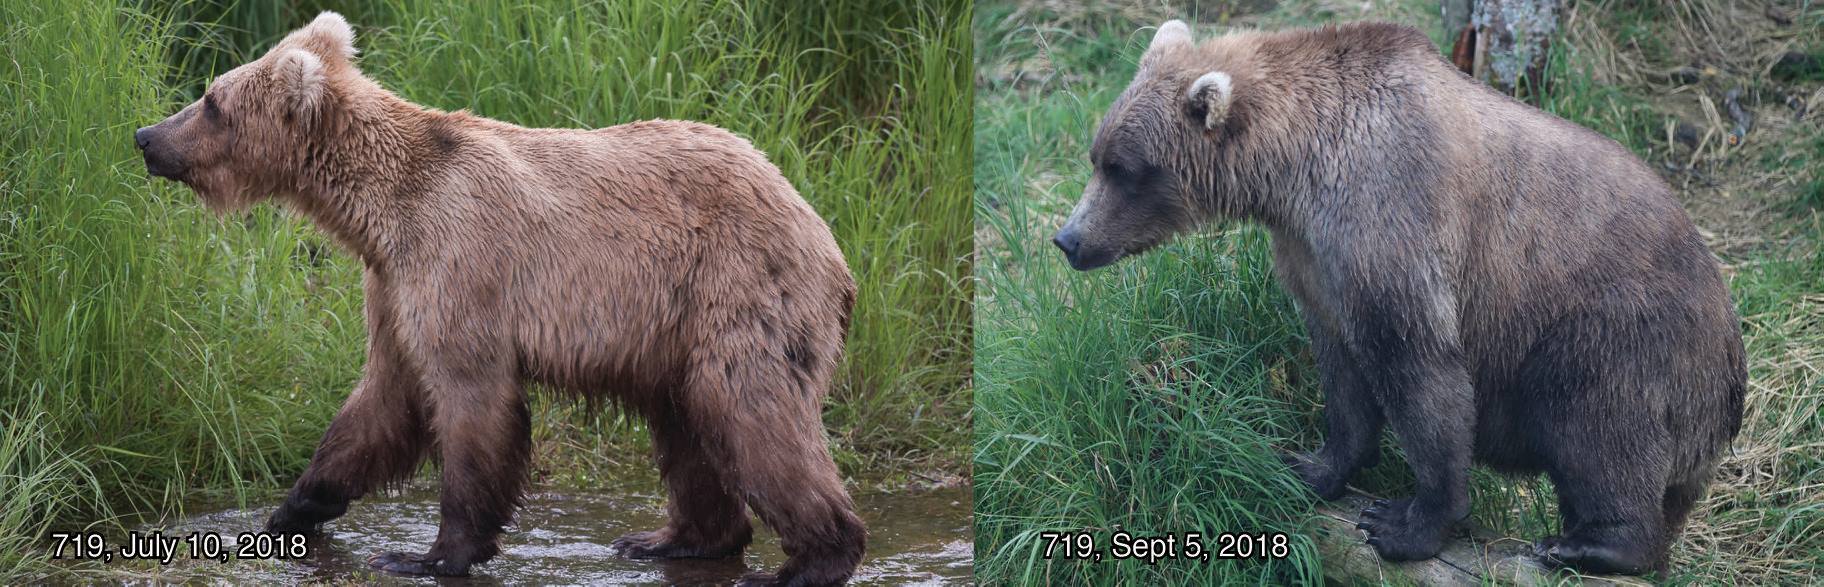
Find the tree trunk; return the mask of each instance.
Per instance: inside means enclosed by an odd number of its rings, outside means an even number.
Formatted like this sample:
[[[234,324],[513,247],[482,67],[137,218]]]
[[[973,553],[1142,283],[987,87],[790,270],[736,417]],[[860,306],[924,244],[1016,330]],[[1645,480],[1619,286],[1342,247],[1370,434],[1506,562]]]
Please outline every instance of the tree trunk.
[[[1543,77],[1542,72],[1546,63],[1551,37],[1557,32],[1561,0],[1478,0],[1472,9],[1471,23],[1474,28],[1475,50],[1472,75],[1507,93],[1516,94],[1523,92],[1536,94]],[[1445,0],[1446,16],[1450,14],[1450,5],[1458,0]]]

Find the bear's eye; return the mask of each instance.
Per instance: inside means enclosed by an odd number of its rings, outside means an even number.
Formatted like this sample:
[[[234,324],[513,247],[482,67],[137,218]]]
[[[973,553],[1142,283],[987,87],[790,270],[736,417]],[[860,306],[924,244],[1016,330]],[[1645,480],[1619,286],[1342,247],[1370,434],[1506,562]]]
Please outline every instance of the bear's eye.
[[[1143,161],[1138,162],[1132,160],[1104,162],[1103,173],[1109,179],[1118,182],[1140,184],[1149,181],[1157,169],[1150,164]]]

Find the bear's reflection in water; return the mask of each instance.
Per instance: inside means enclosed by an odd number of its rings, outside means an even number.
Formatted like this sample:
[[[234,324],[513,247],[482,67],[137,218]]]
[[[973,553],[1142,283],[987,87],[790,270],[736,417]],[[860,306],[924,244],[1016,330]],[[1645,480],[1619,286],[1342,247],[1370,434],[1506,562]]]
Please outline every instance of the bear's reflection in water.
[[[345,516],[325,525],[323,536],[310,540],[308,559],[282,562],[231,560],[224,563],[188,560],[187,546],[179,546],[179,562],[160,572],[169,574],[157,579],[223,581],[234,584],[321,582],[335,583],[552,584],[631,584],[728,585],[749,572],[778,567],[785,559],[775,535],[756,526],[755,539],[743,557],[722,559],[632,560],[621,556],[607,545],[619,535],[664,523],[663,493],[655,487],[645,491],[532,492],[502,540],[503,554],[466,577],[436,579],[389,576],[370,569],[365,562],[371,554],[404,550],[433,541],[439,517],[436,491],[414,488],[397,494],[377,494],[353,503]],[[972,578],[971,494],[966,487],[887,493],[858,493],[855,499],[870,532],[867,555],[851,584],[934,585],[971,584]],[[206,513],[168,523],[147,525],[142,530],[162,530],[167,537],[207,531],[221,535],[228,551],[238,533],[257,530],[275,503]]]

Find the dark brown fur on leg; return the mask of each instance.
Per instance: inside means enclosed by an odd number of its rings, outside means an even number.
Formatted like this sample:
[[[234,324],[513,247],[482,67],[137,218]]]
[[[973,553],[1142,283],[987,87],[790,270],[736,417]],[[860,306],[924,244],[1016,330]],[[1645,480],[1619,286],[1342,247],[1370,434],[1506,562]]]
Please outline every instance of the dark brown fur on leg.
[[[1575,467],[1570,471],[1553,473],[1554,484],[1572,506],[1565,518],[1566,528],[1561,536],[1546,537],[1535,546],[1537,555],[1548,565],[1573,567],[1585,572],[1640,574],[1664,567],[1666,533],[1658,506],[1663,492],[1648,471]],[[1601,517],[1579,515],[1586,511],[1606,513]]]
[[[530,419],[523,392],[518,383],[504,374],[497,376],[463,374],[444,380],[450,402],[438,404],[435,418],[442,463],[441,523],[437,539],[426,554],[388,553],[370,558],[369,565],[387,572],[412,575],[467,576],[472,565],[486,563],[499,552],[497,541],[503,527],[510,522],[524,490],[530,453]]]
[[[1680,381],[1682,373],[1664,366],[1686,364],[1681,353],[1702,353],[1659,342],[1679,339],[1672,326],[1702,320],[1680,305],[1640,306],[1632,295],[1613,295],[1561,320],[1528,358],[1518,377],[1531,388],[1577,401],[1537,401],[1519,413],[1532,437],[1521,445],[1546,447],[1539,459],[1559,492],[1563,532],[1540,541],[1535,550],[1544,563],[1595,573],[1644,573],[1665,568],[1668,547],[1714,468],[1695,459],[1691,449],[1681,447],[1679,433],[1664,424],[1664,417],[1632,407],[1634,399],[1688,386]],[[1669,297],[1674,286],[1649,282],[1612,285],[1617,292],[1643,292],[1654,300]]]
[[[1325,403],[1326,438],[1321,448],[1310,453],[1288,457],[1285,461],[1320,498],[1331,501],[1342,496],[1351,477],[1361,469],[1374,466],[1379,460],[1379,436],[1385,422],[1380,407],[1338,338],[1329,326],[1316,320],[1306,319],[1319,368]]]
[[[668,524],[662,529],[627,534],[614,541],[613,545],[626,555],[635,558],[719,558],[739,555],[751,541],[752,529],[746,508],[703,447],[701,439],[688,426],[688,418],[676,408],[668,410],[658,410],[649,420],[652,430],[655,458],[669,493]]]
[[[401,479],[416,469],[423,456],[423,432],[415,409],[385,401],[351,397],[325,434],[309,466],[290,491],[282,504],[268,519],[264,531],[279,533],[307,533],[317,531],[320,525],[345,513],[349,503],[384,483]]]
[[[1668,487],[1665,491],[1662,502],[1665,531],[1673,538],[1682,530],[1691,511],[1706,493],[1706,481],[1713,472],[1707,467],[1700,475],[1693,475],[1694,479],[1681,482]]]
[[[819,444],[796,449],[822,453],[822,459],[804,459],[791,466],[745,468],[740,482],[744,495],[763,521],[779,532],[788,561],[776,572],[751,574],[743,579],[742,585],[776,585],[801,586],[841,585],[849,579],[864,554],[866,532],[825,448]],[[749,463],[764,460],[764,450],[746,447],[733,447],[734,457]]]
[[[840,585],[848,580],[864,554],[866,533],[829,454],[823,434],[817,393],[788,387],[802,381],[815,386],[816,375],[800,378],[789,371],[795,367],[744,352],[738,336],[731,336],[704,351],[682,394],[693,414],[709,414],[699,423],[708,455],[724,475],[730,476],[749,507],[779,535],[788,560],[777,572],[750,575],[742,580],[747,585]],[[768,409],[747,409],[764,401]],[[788,386],[783,391],[762,386]]]
[[[343,514],[351,500],[358,499],[380,484],[397,481],[411,474],[423,460],[426,444],[421,389],[402,357],[402,351],[391,330],[389,313],[384,302],[370,301],[366,309],[369,328],[369,356],[364,376],[325,433],[308,467],[295,484],[284,502],[271,516],[264,527],[267,532],[302,533],[315,531],[319,525]],[[370,273],[365,284],[371,300],[378,300],[379,281]]]

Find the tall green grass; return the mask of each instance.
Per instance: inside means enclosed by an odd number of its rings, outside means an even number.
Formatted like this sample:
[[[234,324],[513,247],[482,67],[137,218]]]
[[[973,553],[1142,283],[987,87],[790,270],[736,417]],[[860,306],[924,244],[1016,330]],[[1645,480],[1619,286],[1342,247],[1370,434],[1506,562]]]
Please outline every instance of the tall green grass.
[[[1136,3],[1089,8],[1027,2],[980,4],[977,11],[978,96],[976,110],[977,327],[975,488],[977,577],[985,584],[1312,584],[1330,580],[1307,532],[1316,499],[1274,456],[1277,450],[1315,448],[1322,440],[1321,391],[1297,310],[1273,280],[1267,236],[1257,228],[1232,226],[1179,239],[1144,256],[1091,273],[1073,272],[1050,243],[1091,173],[1086,158],[1095,123],[1130,80],[1154,26],[1167,18],[1188,18],[1208,36],[1232,16],[1245,26],[1273,28],[1357,17],[1398,18],[1431,31],[1436,8],[1406,1],[1377,6],[1374,14],[1332,15],[1331,4],[1291,1],[1257,14],[1226,2],[1174,11]],[[1806,239],[1750,259],[1729,259],[1751,359],[1750,421],[1697,520],[1675,551],[1673,583],[1712,583],[1740,577],[1787,583],[1824,571],[1824,497],[1818,485],[1824,382],[1808,362],[1824,354],[1824,313],[1814,301],[1824,289],[1824,267],[1815,259],[1815,226]],[[1144,562],[1044,559],[1043,531],[1092,532],[1106,552],[1112,532],[1292,532],[1291,556],[1285,560]],[[1554,90],[1541,98],[1546,109],[1616,138],[1643,155],[1665,152],[1651,131],[1663,122],[1636,89],[1597,84],[1577,59],[1564,56],[1549,69]],[[1556,531],[1555,501],[1548,480],[1510,479],[1477,468],[1472,473],[1473,521],[1502,535],[1533,540]],[[1388,436],[1380,465],[1358,476],[1352,484],[1377,495],[1409,494],[1412,478]],[[1778,203],[1790,196],[1776,191],[1738,195]]]
[[[246,480],[271,484],[308,452],[308,429],[334,411],[332,389],[347,385],[360,358],[359,324],[341,318],[359,315],[358,288],[336,284],[344,274],[298,268],[292,254],[305,231],[268,214],[224,225],[194,206],[193,196],[147,180],[129,138],[134,127],[163,117],[174,103],[161,85],[169,26],[151,15],[90,3],[0,3],[0,19],[8,23],[3,51],[14,72],[0,82],[0,126],[4,126],[4,229],[0,238],[0,425],[10,429],[4,440],[43,454],[43,458],[10,460],[0,475],[66,487],[80,480],[102,499],[72,504],[55,489],[0,532],[14,538],[51,519],[66,527],[94,520],[97,513],[168,509],[201,488],[217,492]],[[68,461],[61,475],[44,477],[42,465]],[[302,295],[311,278],[326,282],[314,294]]]
[[[978,283],[977,304],[975,501],[977,514],[976,569],[984,583],[1049,584],[1176,584],[1263,575],[1305,582],[1319,576],[1313,543],[1297,533],[1313,501],[1295,478],[1283,473],[1272,450],[1277,438],[1297,434],[1304,406],[1287,380],[1314,377],[1296,359],[1302,344],[1290,300],[1272,285],[1264,236],[1250,229],[1215,239],[1181,239],[1153,253],[1095,273],[1076,273],[1062,262],[1049,240],[1088,178],[1087,150],[1094,125],[1131,76],[1138,50],[1147,40],[1128,25],[1049,30],[984,6],[978,50],[986,65],[1043,58],[1055,71],[1081,76],[1081,81],[1044,87],[983,90],[976,107]],[[1104,549],[1115,529],[1141,534],[1236,531],[1292,533],[1294,557],[1287,561],[1223,562],[1046,560],[1043,531],[1092,532]]]
[[[88,511],[106,516],[106,500],[95,491],[94,478],[83,464],[58,450],[49,440],[45,420],[48,414],[29,405],[0,428],[0,577],[20,576],[42,565],[41,555],[35,547],[37,538],[49,531],[59,512]]]
[[[303,221],[265,205],[244,216],[217,220],[184,188],[148,179],[129,135],[194,99],[210,77],[255,56],[321,9],[341,10],[355,25],[366,73],[412,102],[534,126],[596,127],[658,117],[701,120],[731,129],[764,150],[831,225],[859,282],[860,294],[844,368],[825,415],[845,472],[863,478],[894,478],[928,469],[953,473],[966,465],[970,405],[969,85],[968,3],[827,2],[810,12],[795,3],[562,1],[520,4],[435,1],[153,4],[0,0],[0,64],[0,221],[0,491],[0,553],[36,539],[47,523],[63,528],[169,513],[197,500],[270,496],[301,470],[328,420],[359,374],[364,348],[358,264]],[[596,415],[566,402],[540,399],[536,402],[540,467],[548,482],[595,478],[555,472],[643,461],[644,432],[613,411]],[[0,556],[0,579],[42,569],[38,558]]]

